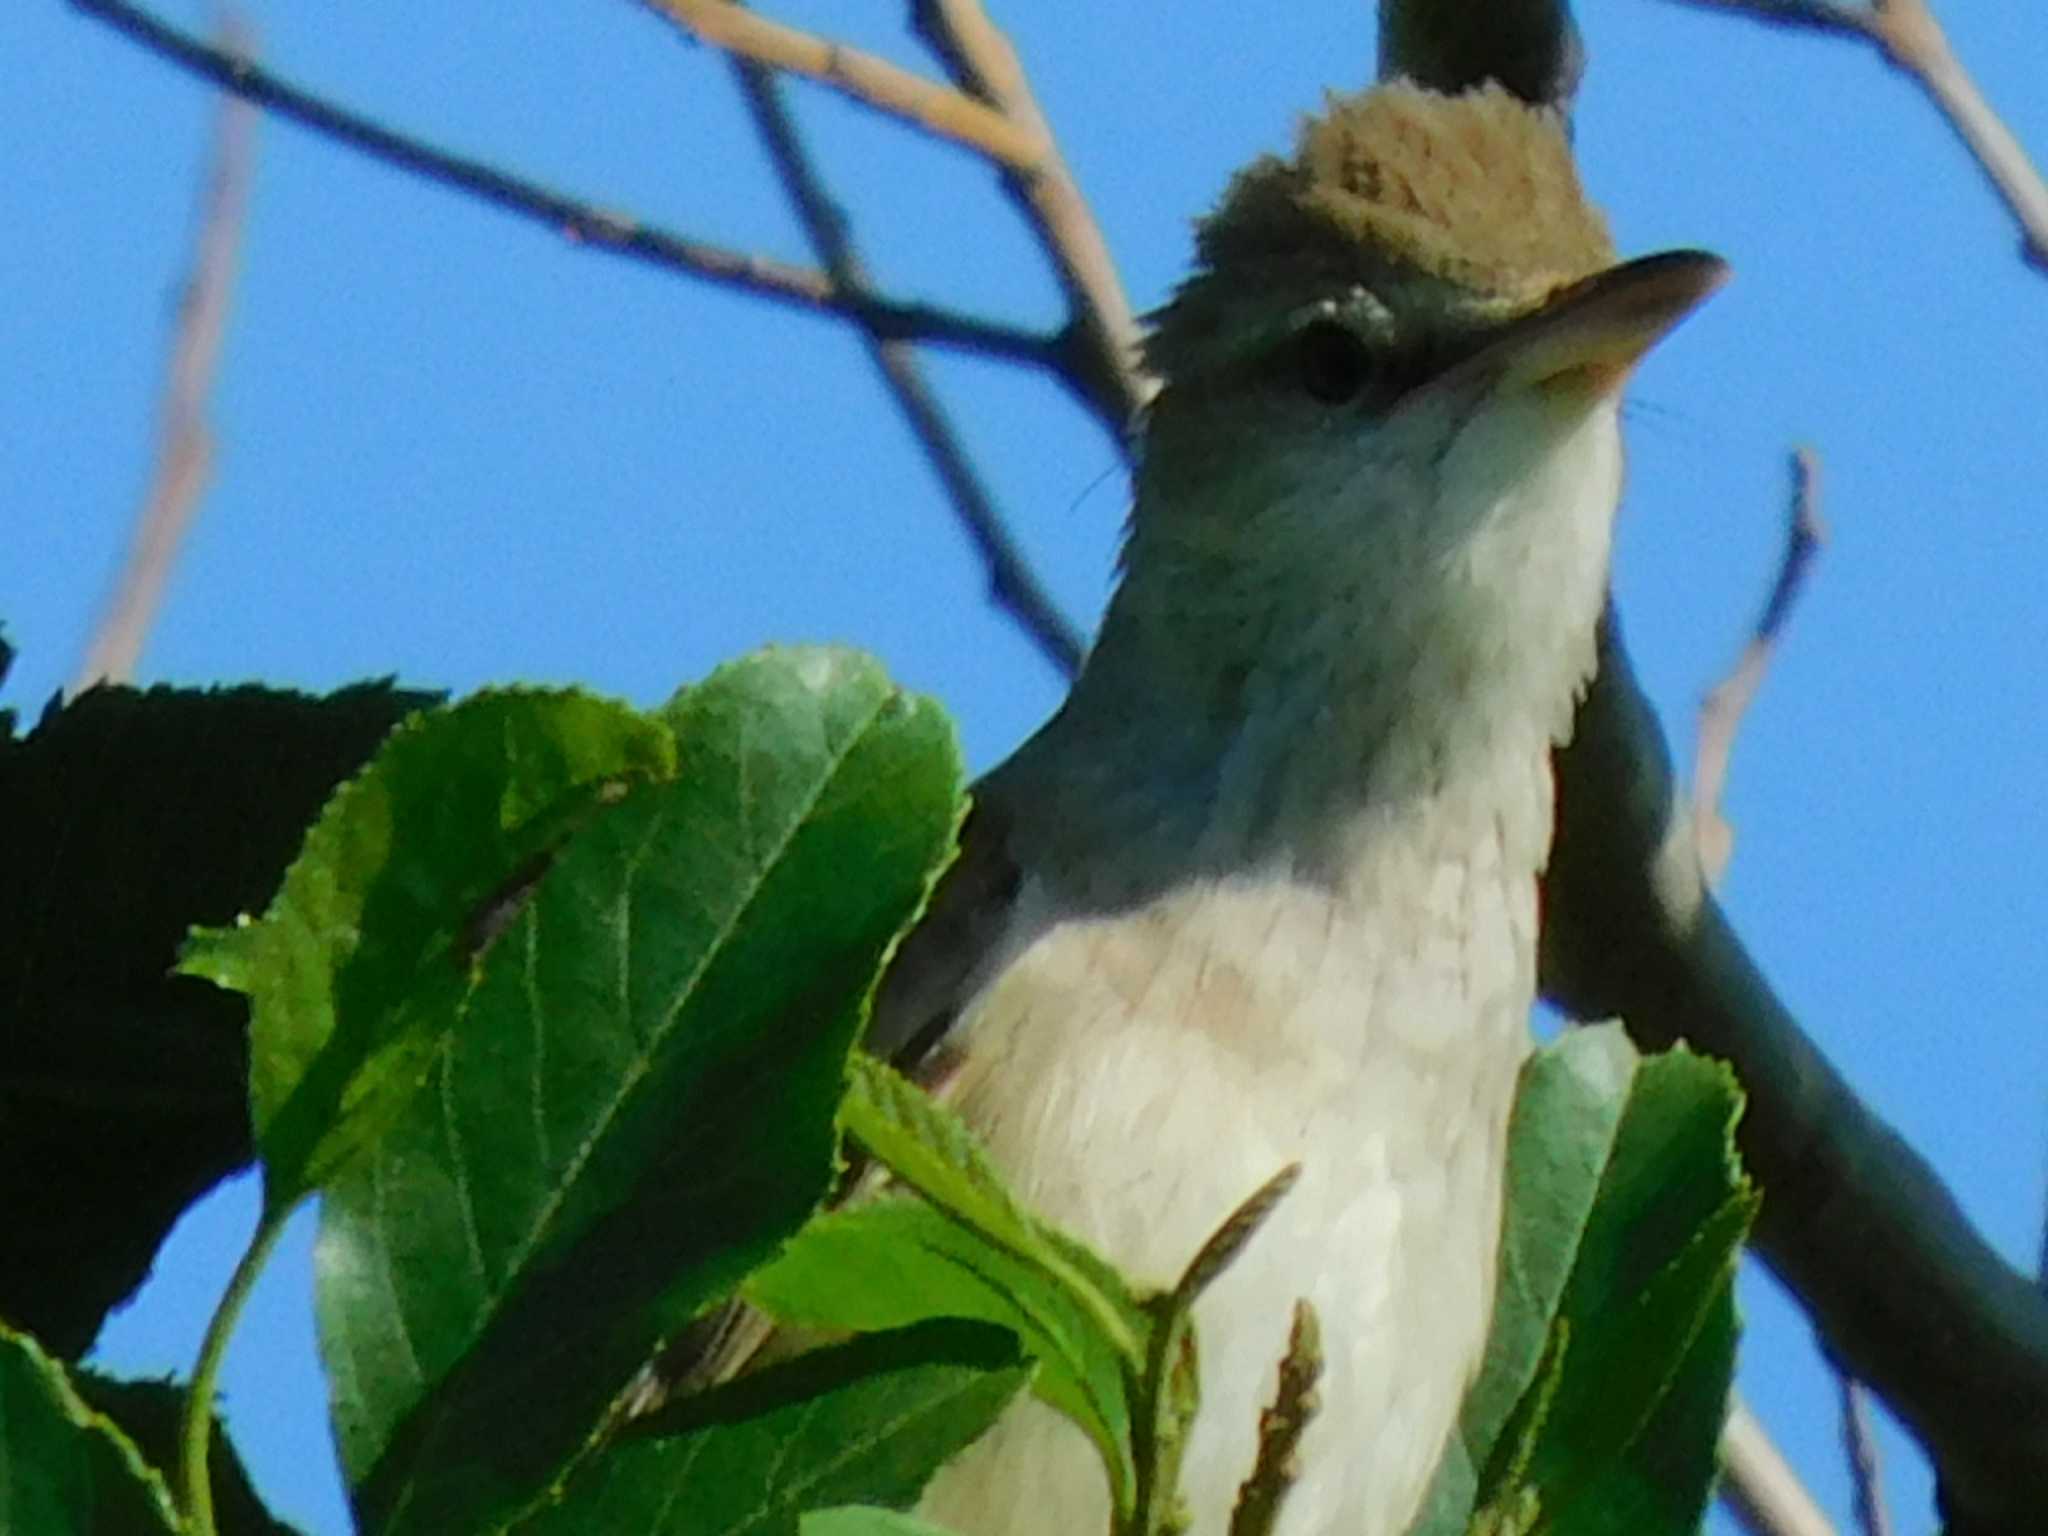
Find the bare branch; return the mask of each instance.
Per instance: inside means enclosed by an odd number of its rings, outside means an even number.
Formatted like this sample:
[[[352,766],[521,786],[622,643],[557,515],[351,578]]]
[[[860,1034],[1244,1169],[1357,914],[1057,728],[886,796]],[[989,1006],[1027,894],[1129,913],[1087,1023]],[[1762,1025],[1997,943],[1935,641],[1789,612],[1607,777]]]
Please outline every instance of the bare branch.
[[[126,558],[70,689],[74,696],[101,682],[125,682],[131,677],[161,600],[178,548],[195,515],[212,462],[212,437],[204,419],[225,331],[237,268],[253,161],[257,113],[246,101],[224,94],[216,122],[214,159],[200,208],[194,265],[183,294],[161,405],[157,458],[148,493],[137,517]],[[222,23],[222,50],[240,57],[250,52],[251,40],[241,22],[230,14]]]
[[[1750,1536],[1837,1536],[1836,1530],[1769,1434],[1739,1395],[1733,1397],[1720,1444],[1723,1477],[1720,1492],[1723,1504]]]
[[[813,79],[862,104],[891,115],[937,137],[958,143],[1023,173],[1033,170],[1048,152],[1046,138],[966,94],[931,81],[876,56],[758,16],[733,0],[638,0],[641,5],[699,41],[768,68]]]
[[[1011,327],[935,306],[889,300],[866,290],[850,292],[824,272],[685,238],[394,131],[179,31],[124,0],[71,0],[77,8],[104,21],[173,63],[282,116],[401,170],[469,194],[584,245],[812,312],[852,320],[889,339],[920,340],[1055,371],[1064,365],[1064,338]]]
[[[2044,1297],[2048,1297],[2048,1222],[2044,1222],[2037,1257],[2034,1278],[2037,1289]],[[0,650],[0,676],[4,676],[5,652]]]
[[[1853,1375],[1837,1367],[1841,1396],[1842,1429],[1854,1487],[1855,1508],[1861,1536],[1891,1536],[1891,1526],[1883,1494],[1881,1465],[1866,1394]]]
[[[1006,183],[1053,263],[1070,307],[1066,376],[1128,454],[1138,414],[1157,386],[1141,366],[1138,327],[1112,258],[1087,202],[1066,166],[1013,47],[976,0],[914,0],[914,27],[947,66],[958,86],[984,100],[1043,141],[1046,150],[1034,168],[1006,167]]]
[[[1107,258],[1085,286],[1089,306],[1056,335],[1028,332],[933,306],[892,301],[877,294],[857,266],[806,268],[681,237],[394,131],[165,24],[126,0],[72,0],[79,9],[104,21],[168,60],[244,98],[411,174],[468,193],[586,245],[772,300],[857,322],[875,344],[926,341],[1049,370],[1075,391],[1123,447],[1136,404],[1136,372],[1108,366],[1108,346],[1076,345],[1076,339],[1105,336],[1119,324],[1135,329]],[[1056,668],[1070,675],[1078,668],[1082,642],[1018,552],[978,475],[906,348],[875,354],[903,411],[932,459],[961,519],[989,567],[992,591]],[[815,213],[831,203],[826,197],[806,214],[814,245],[825,251]],[[1055,254],[1063,274],[1077,263],[1070,255]],[[1047,144],[1054,182],[1065,175]],[[993,109],[947,91],[986,116]],[[726,0],[716,0],[718,9],[744,14]],[[1019,133],[1044,133],[1042,122]],[[1083,209],[1079,224],[1094,230]]]
[[[1877,45],[1890,63],[1914,80],[1957,133],[2021,229],[2021,256],[2030,265],[2048,274],[2048,186],[2020,144],[1957,59],[1926,0],[1875,0],[1868,6],[1845,4],[1832,0],[1680,0],[1694,7],[1741,14],[1772,25],[1861,37]]]
[[[1833,1352],[1879,1393],[1922,1441],[1937,1470],[1949,1536],[1997,1536],[2033,1528],[2048,1496],[2048,1302],[1976,1232],[1932,1168],[1860,1100],[1810,1040],[1766,980],[1705,884],[1694,847],[1689,809],[1677,796],[1662,730],[1632,670],[1612,609],[1601,622],[1599,667],[1569,743],[1558,755],[1558,829],[1544,888],[1541,975],[1545,996],[1575,1019],[1623,1018],[1641,1049],[1660,1050],[1681,1040],[1732,1062],[1749,1096],[1737,1136],[1745,1163],[1768,1193],[1753,1239],[1771,1269],[1805,1304]],[[1939,1351],[1924,1347],[1930,1327],[1943,1339]]]
[[[1814,557],[1827,534],[1818,512],[1818,460],[1812,449],[1802,446],[1791,453],[1792,489],[1784,554],[1765,607],[1735,667],[1704,699],[1698,717],[1693,800],[1694,834],[1707,883],[1717,883],[1732,850],[1733,832],[1719,810],[1729,761],[1742,719],[1760,687],[1777,640],[1803,587]]]
[[[2048,186],[2012,132],[1986,100],[1953,53],[1945,35],[1924,0],[1887,0],[1879,6],[1880,38],[1889,59],[1919,82],[1964,142],[2020,226],[2023,259],[2048,275]]]
[[[943,484],[956,515],[987,567],[993,601],[1012,616],[1053,667],[1069,677],[1079,670],[1082,639],[1040,583],[1019,550],[951,422],[928,383],[912,346],[869,327],[866,331],[870,354]],[[759,131],[816,254],[836,284],[849,293],[867,293],[868,278],[843,213],[821,181],[771,72],[758,62],[736,56],[735,71]]]

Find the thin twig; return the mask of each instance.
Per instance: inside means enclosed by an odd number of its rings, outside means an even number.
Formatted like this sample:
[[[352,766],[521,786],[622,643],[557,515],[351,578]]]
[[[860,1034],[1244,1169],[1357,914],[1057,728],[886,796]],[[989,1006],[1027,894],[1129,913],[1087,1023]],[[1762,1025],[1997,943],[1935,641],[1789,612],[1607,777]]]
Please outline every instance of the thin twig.
[[[1834,0],[1681,0],[1694,7],[1742,14],[1772,25],[1864,38],[1879,48],[1889,62],[1913,80],[1931,100],[1963,142],[2019,226],[2023,261],[2048,275],[2048,183],[1956,57],[1926,0],[1875,0],[1868,6],[1844,4]]]
[[[282,116],[401,170],[470,195],[550,229],[582,245],[817,313],[856,321],[873,333],[894,340],[921,340],[1056,371],[1064,364],[1063,338],[996,323],[935,306],[889,300],[869,290],[849,292],[825,272],[686,238],[548,188],[477,160],[463,157],[394,131],[178,30],[124,0],[71,0],[76,8],[104,21],[175,64]]]
[[[1739,1396],[1732,1397],[1720,1444],[1723,1478],[1719,1491],[1723,1504],[1750,1536],[1837,1536],[1837,1531],[1759,1420]]]
[[[74,695],[102,682],[129,681],[157,611],[180,543],[195,516],[212,462],[212,437],[204,419],[226,329],[246,212],[258,114],[248,102],[224,94],[217,117],[214,157],[199,212],[195,256],[182,298],[162,399],[157,455],[148,493],[136,520],[126,557],[70,689]],[[230,14],[221,25],[223,50],[240,57],[250,53],[253,41],[242,23]]]
[[[1013,618],[1051,664],[1068,677],[1078,670],[1083,648],[1079,634],[1058,609],[1019,550],[909,343],[865,328],[870,354],[943,484],[959,520],[987,567],[992,600]],[[817,257],[836,284],[849,293],[867,292],[868,277],[843,213],[818,175],[772,72],[752,59],[735,56],[733,66],[756,125]]]
[[[756,15],[734,0],[639,0],[644,7],[701,42],[772,69],[813,79],[864,105],[896,117],[939,138],[959,143],[1023,174],[1032,171],[1048,152],[1046,137],[967,94],[932,81],[878,57]]]
[[[1640,1050],[1667,1050],[1679,1042],[1728,1060],[1744,1084],[1749,1102],[1736,1133],[1745,1165],[1769,1195],[1752,1237],[1759,1255],[1808,1310],[1831,1352],[1852,1367],[1920,1439],[1935,1467],[1948,1536],[2000,1536],[2035,1529],[2048,1500],[2048,1306],[2034,1285],[1981,1236],[1928,1163],[1853,1093],[1774,991],[1701,878],[1688,806],[1677,791],[1661,726],[1637,678],[1611,608],[1601,623],[1599,665],[1568,746],[1558,754],[1558,829],[1546,878],[1540,977],[1545,997],[1577,1021],[1623,1017]]]
[[[1741,721],[1762,683],[1775,644],[1804,585],[1812,561],[1826,533],[1818,511],[1818,460],[1811,449],[1801,446],[1791,453],[1792,489],[1784,553],[1766,605],[1735,667],[1705,697],[1698,718],[1693,800],[1694,830],[1700,861],[1709,884],[1717,881],[1732,850],[1733,832],[1719,810],[1729,761]]]
[[[1954,54],[1941,27],[1923,0],[1888,0],[1879,9],[1887,58],[1918,81],[1959,135],[2021,228],[2023,260],[2048,275],[2048,186],[2026,152]]]
[[[1142,368],[1137,323],[1104,238],[1088,204],[1065,163],[1013,47],[976,0],[914,0],[912,25],[945,64],[957,84],[1043,139],[1047,149],[1033,170],[1007,167],[1006,183],[1054,265],[1070,308],[1066,378],[1129,452],[1138,414],[1157,386]]]
[[[1853,1482],[1854,1506],[1861,1536],[1891,1536],[1892,1528],[1883,1494],[1881,1463],[1865,1390],[1852,1375],[1836,1366],[1841,1394],[1842,1430]]]
[[[2033,1279],[2036,1290],[2048,1298],[2048,1221],[2044,1221]],[[0,640],[0,677],[4,677],[4,668],[7,657],[4,648],[4,640]]]

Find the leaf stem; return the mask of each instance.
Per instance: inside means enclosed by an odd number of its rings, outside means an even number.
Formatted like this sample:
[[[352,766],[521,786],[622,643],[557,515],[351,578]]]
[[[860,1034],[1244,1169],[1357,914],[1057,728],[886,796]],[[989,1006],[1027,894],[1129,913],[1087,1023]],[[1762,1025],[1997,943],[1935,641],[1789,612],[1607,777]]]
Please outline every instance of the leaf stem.
[[[274,1208],[266,1208],[207,1326],[188,1393],[180,1435],[180,1501],[191,1536],[216,1536],[209,1471],[209,1457],[216,1384],[230,1338],[241,1311],[281,1235],[294,1206],[289,1204]]]

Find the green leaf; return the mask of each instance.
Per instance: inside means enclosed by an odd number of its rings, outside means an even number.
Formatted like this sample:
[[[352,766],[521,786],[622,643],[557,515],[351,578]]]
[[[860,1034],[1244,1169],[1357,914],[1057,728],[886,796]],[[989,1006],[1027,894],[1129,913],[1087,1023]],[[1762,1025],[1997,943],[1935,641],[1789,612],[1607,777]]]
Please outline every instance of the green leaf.
[[[1725,1412],[1736,1330],[1732,1296],[1736,1259],[1757,1207],[1753,1195],[1733,1194],[1655,1277],[1632,1293],[1602,1288],[1597,1276],[1567,1294],[1566,1315],[1574,1318],[1574,1341],[1527,1459],[1523,1481],[1537,1490],[1549,1530],[1563,1536],[1622,1536],[1626,1533],[1690,1533],[1698,1528],[1715,1473],[1717,1437]],[[1604,1305],[1614,1307],[1601,1328],[1590,1323]]]
[[[1413,1536],[1454,1536],[1480,1511],[1480,1528],[1515,1528],[1539,1509],[1543,1530],[1580,1536],[1692,1532],[1696,1529],[1711,1483],[1733,1358],[1732,1272],[1759,1199],[1736,1159],[1732,1136],[1742,1097],[1728,1069],[1682,1049],[1639,1059],[1618,1025],[1575,1031],[1533,1057],[1524,1072],[1509,1136],[1506,1212],[1496,1307],[1487,1354]]]
[[[1040,1223],[1013,1198],[974,1136],[962,1121],[885,1063],[861,1051],[850,1062],[848,1093],[839,1113],[845,1129],[906,1184],[1001,1247],[1026,1254],[1045,1245]]]
[[[1130,1381],[1125,1363],[1072,1292],[1035,1263],[994,1244],[919,1200],[887,1196],[861,1207],[819,1216],[774,1261],[747,1280],[746,1297],[781,1322],[808,1329],[867,1332],[938,1318],[975,1318],[1012,1329],[1040,1366],[1034,1390],[1088,1432],[1115,1478],[1132,1482]]]
[[[767,651],[722,669],[663,713],[676,741],[673,780],[636,785],[575,828],[479,962],[441,1027],[446,1046],[428,1063],[425,1088],[324,1195],[318,1308],[343,1458],[365,1532],[473,1530],[513,1517],[578,1459],[620,1390],[664,1339],[733,1287],[814,1211],[835,1174],[835,1113],[849,1052],[884,955],[919,908],[957,830],[962,773],[950,726],[936,707],[896,691],[875,663],[845,651]]]
[[[1605,1026],[1572,1031],[1533,1055],[1522,1072],[1510,1125],[1502,1246],[1499,1257],[1495,1313],[1481,1374],[1468,1392],[1460,1419],[1463,1440],[1483,1452],[1495,1443],[1521,1399],[1536,1380],[1563,1297],[1593,1215],[1640,1060],[1623,1031]]]
[[[113,1378],[85,1368],[74,1368],[71,1379],[77,1394],[95,1410],[111,1419],[153,1468],[174,1468],[178,1463],[188,1388],[168,1380],[126,1380]],[[210,1440],[208,1457],[216,1527],[221,1536],[296,1536],[294,1528],[274,1518],[262,1504],[224,1428],[217,1420]],[[13,1530],[0,1518],[0,1530]]]
[[[761,1370],[727,1387],[684,1401],[598,1453],[561,1492],[559,1501],[510,1527],[521,1536],[576,1536],[613,1531],[660,1536],[785,1536],[815,1532],[805,1511],[855,1503],[908,1507],[938,1468],[988,1428],[1029,1375],[1011,1334],[962,1322],[940,1322],[861,1338]],[[848,1513],[836,1513],[820,1525],[830,1531],[884,1530]],[[933,1531],[928,1525],[892,1529]]]
[[[44,1536],[175,1536],[179,1525],[167,1485],[112,1420],[90,1407],[73,1386],[63,1366],[46,1354],[32,1338],[0,1325],[0,1529]]]
[[[861,1052],[852,1061],[847,1095],[839,1111],[842,1125],[901,1180],[953,1219],[1044,1272],[1067,1290],[1100,1331],[1104,1342],[1133,1370],[1142,1370],[1152,1318],[1130,1294],[1118,1270],[1083,1245],[1039,1221],[1015,1201],[965,1123],[887,1065]]]
[[[418,715],[396,730],[367,768],[330,799],[262,919],[194,933],[179,969],[250,997],[250,1101],[270,1209],[287,1206],[325,1183],[370,1145],[428,1075],[465,985],[478,920],[598,800],[608,782],[667,772],[672,756],[666,731],[623,706],[577,693],[511,690],[481,694],[445,710]]]
[[[1111,1265],[1080,1243],[1041,1223],[1014,1200],[964,1123],[884,1064],[857,1053],[840,1115],[842,1126],[904,1183],[930,1202],[930,1211],[895,1200],[822,1218],[803,1234],[779,1263],[750,1284],[749,1294],[776,1316],[837,1327],[867,1328],[944,1315],[979,1317],[1015,1328],[1042,1365],[1037,1391],[1088,1431],[1106,1462],[1117,1509],[1129,1511],[1137,1482],[1132,1455],[1132,1397],[1147,1370],[1157,1320]],[[835,1278],[849,1265],[874,1270],[880,1295],[859,1297]],[[888,1321],[857,1321],[846,1309],[862,1310]]]
[[[1706,1500],[1718,1471],[1718,1440],[1726,1416],[1739,1327],[1733,1298],[1732,1266],[1727,1280],[1703,1311],[1699,1330],[1682,1358],[1673,1364],[1668,1382],[1649,1417],[1642,1421],[1624,1454],[1601,1461],[1599,1444],[1590,1445],[1584,1458],[1557,1458],[1565,1464],[1556,1468],[1531,1467],[1532,1487],[1543,1486],[1532,1480],[1550,1475],[1559,1491],[1543,1529],[1558,1536],[1650,1536],[1650,1532],[1690,1536],[1699,1529]],[[1554,1452],[1571,1425],[1563,1422],[1546,1448]],[[1584,1479],[1573,1481],[1574,1461],[1583,1465]]]

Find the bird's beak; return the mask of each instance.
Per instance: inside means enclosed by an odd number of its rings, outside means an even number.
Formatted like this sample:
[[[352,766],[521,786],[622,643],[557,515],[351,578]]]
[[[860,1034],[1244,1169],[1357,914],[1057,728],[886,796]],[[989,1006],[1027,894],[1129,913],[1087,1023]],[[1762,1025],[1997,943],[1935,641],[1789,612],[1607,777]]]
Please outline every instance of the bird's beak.
[[[1672,251],[1628,262],[1594,275],[1552,296],[1536,311],[1510,324],[1459,368],[1480,370],[1498,386],[1560,390],[1594,400],[1619,390],[1643,355],[1728,278],[1730,269],[1719,257],[1700,251]]]

